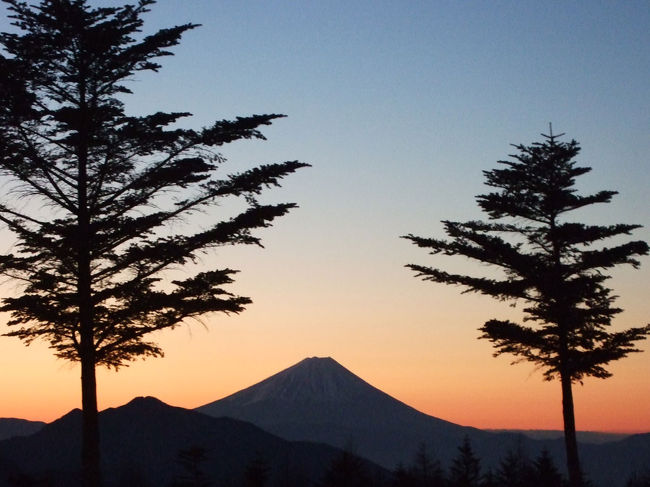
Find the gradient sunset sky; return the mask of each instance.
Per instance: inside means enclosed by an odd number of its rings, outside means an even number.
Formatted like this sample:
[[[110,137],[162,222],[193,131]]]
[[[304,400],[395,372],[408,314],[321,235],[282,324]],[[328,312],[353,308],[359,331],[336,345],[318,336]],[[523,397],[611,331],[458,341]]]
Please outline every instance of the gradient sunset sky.
[[[429,255],[398,236],[408,234],[443,237],[441,219],[464,220],[483,218],[473,197],[487,191],[481,174],[513,151],[509,144],[539,141],[552,121],[554,131],[579,141],[583,149],[578,161],[594,170],[577,181],[584,193],[605,189],[621,191],[612,203],[575,213],[575,218],[592,223],[636,223],[644,225],[632,238],[650,241],[650,13],[648,1],[337,1],[161,0],[148,15],[145,32],[190,21],[204,25],[188,33],[158,74],[137,75],[130,86],[136,93],[125,100],[130,114],[188,110],[195,115],[184,125],[199,127],[221,119],[256,113],[283,113],[289,116],[264,129],[268,141],[241,141],[223,147],[227,174],[261,163],[298,159],[314,165],[286,179],[284,186],[265,193],[265,201],[296,202],[301,206],[262,234],[265,248],[225,248],[206,257],[200,265],[241,269],[231,291],[253,298],[254,303],[240,316],[215,315],[154,336],[166,352],[165,358],[136,362],[118,372],[100,370],[98,380],[100,408],[119,406],[135,396],[152,395],[175,406],[196,407],[242,389],[309,356],[330,356],[375,386],[423,412],[454,422],[484,428],[561,429],[560,384],[543,382],[541,373],[528,364],[511,365],[508,357],[493,358],[490,342],[477,340],[478,328],[489,318],[517,317],[521,309],[480,296],[461,294],[461,289],[419,281],[403,265],[417,263],[480,274],[487,270],[475,263]],[[54,359],[44,342],[25,347],[19,340],[0,336],[0,416],[50,421],[80,405],[79,366]],[[615,376],[606,380],[589,379],[575,387],[578,430],[650,432],[650,343],[644,342],[645,353],[634,354],[610,367]],[[641,269],[615,269],[609,282],[625,311],[615,319],[617,329],[650,322],[650,259],[644,257]],[[230,217],[227,204],[195,223]],[[9,252],[13,238],[0,228],[0,252]],[[3,281],[0,293],[17,293],[16,284]],[[91,5],[110,6],[118,2],[92,0]],[[7,30],[6,10],[2,7],[1,30]],[[6,316],[0,316],[0,332],[6,332]]]

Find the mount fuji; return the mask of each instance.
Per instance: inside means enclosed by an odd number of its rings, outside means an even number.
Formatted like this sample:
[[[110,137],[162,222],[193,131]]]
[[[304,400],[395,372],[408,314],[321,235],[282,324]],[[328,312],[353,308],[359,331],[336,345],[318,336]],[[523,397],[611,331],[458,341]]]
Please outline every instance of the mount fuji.
[[[367,383],[331,358],[312,357],[304,360],[256,384],[224,398],[198,407],[198,411],[216,417],[230,417],[250,422],[274,434],[292,441],[314,441],[348,449],[390,470],[399,464],[411,464],[420,445],[425,442],[428,451],[440,461],[443,466],[449,466],[458,453],[458,447],[466,436],[470,440],[483,468],[496,468],[509,452],[521,449],[531,458],[535,458],[545,449],[550,453],[559,469],[563,469],[565,462],[563,439],[534,440],[521,434],[490,432],[455,424],[420,412]],[[600,444],[580,444],[580,453],[584,470],[597,485],[620,486],[635,472],[642,472],[650,463],[650,434],[628,436],[624,440]]]
[[[520,435],[490,433],[474,428],[461,426],[420,412],[367,383],[331,358],[312,357],[304,360],[250,387],[224,398],[199,407],[197,411],[216,417],[230,417],[250,422],[272,433],[290,440],[323,442],[341,448],[352,448],[354,452],[390,469],[401,463],[410,463],[422,442],[444,463],[450,462],[466,435],[471,441],[476,451],[490,463],[495,462],[522,439]]]

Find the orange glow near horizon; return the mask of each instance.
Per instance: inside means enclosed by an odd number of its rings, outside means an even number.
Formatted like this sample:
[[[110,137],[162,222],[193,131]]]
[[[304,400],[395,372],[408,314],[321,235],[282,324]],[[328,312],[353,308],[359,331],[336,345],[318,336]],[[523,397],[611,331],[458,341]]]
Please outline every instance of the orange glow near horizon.
[[[232,394],[311,356],[329,356],[372,385],[420,411],[454,423],[488,429],[562,429],[560,388],[557,382],[543,382],[541,373],[526,363],[510,365],[510,357],[493,358],[490,342],[477,339],[479,326],[490,317],[518,319],[522,307],[512,308],[483,296],[460,294],[457,288],[421,283],[390,260],[355,270],[355,280],[340,281],[338,273],[326,267],[316,280],[311,277],[316,269],[301,273],[288,272],[280,289],[271,277],[286,271],[270,245],[264,253],[247,251],[235,254],[233,267],[243,269],[232,291],[255,297],[255,303],[239,316],[206,316],[205,327],[193,322],[152,336],[165,352],[165,358],[134,362],[117,372],[98,370],[98,398],[100,409],[121,406],[137,396],[154,396],[171,405],[193,408]],[[27,348],[19,340],[0,336],[0,391],[0,417],[16,417],[33,420],[51,421],[80,406],[80,386],[78,366],[55,359],[45,344],[37,341]],[[574,387],[577,425],[580,430],[635,433],[650,432],[650,385],[650,355],[647,342],[641,343],[644,353],[636,353],[612,365],[613,377],[605,380],[590,379]],[[638,326],[650,309],[641,287],[625,289],[620,303],[627,311],[620,316],[621,326]],[[648,273],[646,269],[633,277],[640,283]]]
[[[98,370],[98,397],[100,409],[121,406],[137,396],[154,396],[171,405],[192,408],[214,401],[258,382],[310,356],[330,356],[370,384],[423,412],[454,423],[488,429],[562,429],[560,388],[557,382],[543,382],[541,373],[526,363],[510,365],[510,357],[491,358],[492,349],[488,341],[477,340],[479,324],[492,316],[516,318],[520,308],[512,308],[482,296],[460,294],[456,288],[423,284],[389,262],[363,275],[362,282],[341,283],[338,287],[325,272],[317,283],[308,277],[290,273],[285,283],[293,289],[276,289],[270,279],[255,281],[244,269],[237,284],[257,298],[247,311],[238,316],[207,316],[204,327],[194,322],[153,336],[165,352],[165,358],[137,361],[117,371]],[[0,417],[17,417],[33,420],[51,421],[80,406],[80,386],[78,366],[55,359],[45,344],[37,341],[27,348],[17,339],[0,337],[0,391]],[[583,386],[574,385],[577,429],[629,433],[650,432],[650,385],[650,355],[647,342],[641,344],[644,350],[612,365],[613,377],[605,380],[588,379]],[[631,311],[621,314],[622,326],[637,326],[648,305],[641,293],[629,295],[623,306]],[[387,273],[389,282],[395,281],[399,293],[374,287],[380,273]],[[335,308],[322,306],[332,288],[344,296]],[[275,263],[266,261],[267,268],[254,260],[248,265],[276,275]],[[283,299],[284,293],[294,296],[291,303]]]
[[[324,351],[327,345],[312,348],[314,352],[298,355],[289,343],[285,349],[278,347],[263,358],[256,349],[264,340],[248,333],[247,324],[241,323],[227,331],[221,328],[222,336],[196,329],[192,334],[178,330],[161,338],[164,343],[176,332],[175,344],[167,344],[166,358],[134,363],[118,372],[102,370],[98,372],[99,409],[119,406],[138,396],[155,396],[171,405],[192,408],[223,397],[254,384],[308,356],[330,356],[372,385],[422,412],[459,424],[485,429],[562,429],[560,391],[558,382],[544,382],[530,365],[509,366],[506,358],[492,359],[488,345],[477,340],[468,354],[453,351],[455,368],[443,366],[451,356],[442,349],[437,358],[412,349],[406,361],[399,353],[386,354],[380,362],[370,349],[356,351],[342,348],[335,353]],[[637,433],[650,431],[650,394],[643,378],[648,364],[637,354],[615,366],[613,379],[589,381],[574,387],[577,423],[580,430]],[[2,380],[5,393],[0,404],[0,417],[13,417],[50,422],[80,405],[78,367],[52,358],[43,350],[24,349],[17,341],[12,351],[20,354],[24,367],[22,380],[7,381],[6,375]],[[228,335],[235,335],[243,350],[238,353],[228,350]],[[193,352],[180,354],[187,345]],[[7,362],[3,360],[2,367],[7,371]],[[211,349],[216,353],[211,356],[206,352]]]

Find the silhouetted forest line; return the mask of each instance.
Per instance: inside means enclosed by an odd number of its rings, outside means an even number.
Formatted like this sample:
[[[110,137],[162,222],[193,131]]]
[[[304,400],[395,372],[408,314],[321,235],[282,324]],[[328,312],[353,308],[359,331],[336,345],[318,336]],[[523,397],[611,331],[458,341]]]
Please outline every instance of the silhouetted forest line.
[[[499,487],[567,487],[569,483],[565,476],[561,474],[548,452],[544,450],[535,458],[530,458],[522,447],[510,450],[495,469],[482,469],[481,460],[474,451],[470,440],[465,438],[449,468],[445,469],[429,450],[426,443],[421,444],[410,465],[399,465],[386,476],[369,472],[363,461],[349,451],[344,451],[332,461],[324,478],[313,487]],[[634,474],[626,483],[626,487],[650,487],[650,472]],[[269,487],[265,482],[253,484],[242,484],[247,487]],[[589,479],[582,479],[585,486],[596,487]]]
[[[296,465],[286,465],[273,471],[268,460],[257,451],[242,473],[225,480],[215,480],[204,469],[208,460],[205,447],[195,446],[179,451],[176,459],[177,473],[164,487],[567,487],[569,483],[565,476],[561,474],[548,452],[544,449],[536,458],[531,458],[523,448],[518,447],[510,450],[496,468],[483,469],[481,460],[475,452],[469,439],[465,438],[451,464],[445,469],[437,459],[426,443],[422,442],[408,465],[400,464],[391,471],[377,468],[348,449],[334,456],[321,479],[311,479]],[[154,487],[137,466],[126,466],[118,475],[120,487]],[[16,475],[8,482],[11,487],[52,487],[62,485],[47,475],[36,478],[25,475]],[[626,487],[650,487],[650,470],[633,473],[626,483]],[[587,487],[600,487],[588,479],[582,479]]]

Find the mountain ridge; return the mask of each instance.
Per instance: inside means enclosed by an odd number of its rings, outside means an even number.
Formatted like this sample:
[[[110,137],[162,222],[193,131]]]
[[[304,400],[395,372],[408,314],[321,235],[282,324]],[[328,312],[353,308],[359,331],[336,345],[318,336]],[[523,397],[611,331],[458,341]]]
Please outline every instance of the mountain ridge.
[[[16,418],[0,418],[0,440],[2,440],[17,436],[26,436],[34,433],[41,429],[47,423],[39,421],[33,421]]]
[[[269,485],[307,485],[321,479],[332,460],[343,453],[330,445],[289,441],[262,430],[258,426],[232,418],[214,418],[195,411],[169,405],[153,397],[135,397],[123,406],[102,410],[99,415],[102,465],[105,487],[116,487],[154,485],[169,485],[176,476],[183,473],[178,461],[179,451],[197,448],[205,453],[205,461],[202,465],[207,477],[218,484],[239,485],[247,467],[258,458],[262,458],[268,467]],[[81,412],[76,408],[30,436],[10,438],[0,442],[0,487],[10,486],[18,478],[55,487],[66,487],[80,484],[81,432]],[[383,469],[364,459],[363,463],[371,471],[387,474]]]

